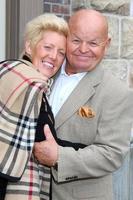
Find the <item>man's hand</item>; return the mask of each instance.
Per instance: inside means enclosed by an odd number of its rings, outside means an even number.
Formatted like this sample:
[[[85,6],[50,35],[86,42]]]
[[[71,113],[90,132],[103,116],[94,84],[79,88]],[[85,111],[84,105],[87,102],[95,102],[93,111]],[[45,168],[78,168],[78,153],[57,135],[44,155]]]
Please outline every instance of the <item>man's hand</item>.
[[[34,154],[38,161],[42,164],[49,166],[53,166],[56,162],[58,159],[58,145],[55,140],[50,130],[48,125],[45,125],[44,128],[44,132],[46,139],[45,141],[40,142],[36,142],[34,146]]]

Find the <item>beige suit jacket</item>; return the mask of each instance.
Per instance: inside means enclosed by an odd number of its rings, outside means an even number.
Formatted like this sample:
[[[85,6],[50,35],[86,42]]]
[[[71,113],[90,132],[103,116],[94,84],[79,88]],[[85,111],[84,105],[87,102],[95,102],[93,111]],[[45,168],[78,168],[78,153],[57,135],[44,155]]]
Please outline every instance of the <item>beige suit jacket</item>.
[[[111,74],[108,70],[104,71],[101,67],[97,67],[96,69],[86,74],[84,78],[80,82],[61,108],[55,119],[56,125],[56,129],[58,137],[67,140],[74,142],[78,142],[86,144],[86,148],[76,151],[72,148],[68,147],[59,147],[58,170],[52,169],[53,177],[52,189],[53,193],[53,200],[112,200],[112,173],[120,167],[128,150],[130,137],[131,127],[133,120],[133,92],[129,90],[125,83],[123,83]],[[82,117],[78,114],[78,110],[84,106],[91,108],[95,114],[93,118]]]

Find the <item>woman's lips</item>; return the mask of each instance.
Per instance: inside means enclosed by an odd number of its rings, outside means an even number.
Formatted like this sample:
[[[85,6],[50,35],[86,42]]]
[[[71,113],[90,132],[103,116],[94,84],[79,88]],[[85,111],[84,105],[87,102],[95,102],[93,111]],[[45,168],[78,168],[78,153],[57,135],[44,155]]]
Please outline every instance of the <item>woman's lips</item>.
[[[41,62],[46,66],[50,68],[54,68],[54,65],[51,63],[44,61]]]

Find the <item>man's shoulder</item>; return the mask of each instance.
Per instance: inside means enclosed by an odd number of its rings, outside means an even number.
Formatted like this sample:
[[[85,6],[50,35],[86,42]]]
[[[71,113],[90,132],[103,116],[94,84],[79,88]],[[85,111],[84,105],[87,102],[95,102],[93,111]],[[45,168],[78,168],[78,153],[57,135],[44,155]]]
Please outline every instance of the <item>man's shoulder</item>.
[[[105,96],[110,98],[110,99],[114,98],[115,99],[119,99],[130,96],[130,94],[133,98],[133,90],[130,89],[128,84],[127,82],[122,80],[117,76],[112,73],[111,70],[104,70],[104,73],[103,78],[101,84],[101,93]]]
[[[126,81],[123,80],[112,72],[110,69],[104,69],[103,82],[107,84],[106,85],[111,87],[115,87],[118,88],[116,87],[123,89],[128,89],[129,87]]]

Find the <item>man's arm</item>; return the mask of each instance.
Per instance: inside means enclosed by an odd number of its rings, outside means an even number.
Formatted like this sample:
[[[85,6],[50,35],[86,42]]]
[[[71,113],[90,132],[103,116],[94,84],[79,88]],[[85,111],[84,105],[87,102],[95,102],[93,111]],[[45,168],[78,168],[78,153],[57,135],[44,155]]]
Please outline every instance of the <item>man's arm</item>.
[[[111,173],[120,167],[127,152],[128,151],[129,137],[131,129],[131,124],[133,120],[133,112],[132,108],[133,104],[132,102],[133,95],[128,93],[122,97],[116,99],[115,103],[112,103],[111,98],[111,93],[108,99],[104,99],[105,101],[104,105],[104,109],[102,110],[101,117],[97,125],[97,134],[93,144],[87,146],[86,148],[75,151],[75,149],[69,147],[65,147],[59,146],[57,144],[50,133],[48,132],[47,140],[41,143],[41,146],[38,144],[35,145],[36,152],[35,154],[40,162],[47,165],[52,166],[58,159],[58,172],[54,171],[54,176],[58,182],[67,181],[67,177],[76,177],[76,179],[84,178],[99,177],[104,176]]]

